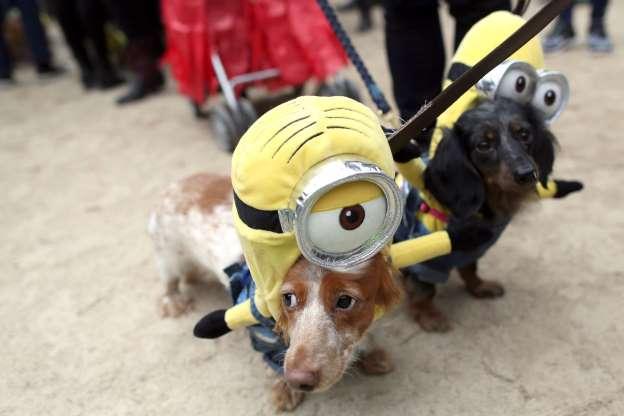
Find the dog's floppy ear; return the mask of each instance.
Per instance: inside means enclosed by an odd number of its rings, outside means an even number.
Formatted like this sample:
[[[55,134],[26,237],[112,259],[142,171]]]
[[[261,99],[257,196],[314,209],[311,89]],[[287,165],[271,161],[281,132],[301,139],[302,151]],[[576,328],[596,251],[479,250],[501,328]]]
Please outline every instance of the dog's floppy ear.
[[[535,138],[532,156],[538,167],[539,173],[539,180],[543,187],[547,187],[548,177],[551,173],[554,165],[555,153],[556,138],[546,126],[543,125],[537,129],[537,137]]]
[[[376,269],[375,271],[376,275],[380,277],[380,285],[375,298],[375,304],[385,311],[387,311],[398,305],[401,301],[403,297],[403,289],[397,278],[395,270],[387,260],[383,256],[379,256],[375,265]]]
[[[548,128],[544,121],[542,116],[533,109],[529,107],[527,117],[534,129],[534,140],[533,147],[531,151],[531,156],[537,165],[539,172],[539,182],[545,187],[547,186],[548,178],[552,171],[555,157],[555,149],[557,145],[557,141],[555,136]]]
[[[485,191],[481,176],[471,162],[462,143],[462,137],[467,134],[459,123],[456,123],[454,128],[445,130],[441,141],[438,146],[434,157],[429,163],[425,172],[425,186],[439,202],[445,206],[456,218],[466,218],[476,213],[484,203],[485,197]]]

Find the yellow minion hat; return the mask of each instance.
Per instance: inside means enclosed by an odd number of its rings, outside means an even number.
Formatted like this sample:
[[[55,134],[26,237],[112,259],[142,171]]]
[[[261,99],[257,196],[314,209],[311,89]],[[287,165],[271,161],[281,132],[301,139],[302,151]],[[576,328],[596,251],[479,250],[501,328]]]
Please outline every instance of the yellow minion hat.
[[[359,156],[377,165],[391,178],[394,174],[394,165],[387,141],[374,113],[364,105],[345,97],[318,97],[306,96],[284,103],[262,116],[242,137],[233,155],[232,166],[232,181],[235,197],[234,218],[246,261],[256,285],[255,304],[261,315],[277,317],[280,313],[280,301],[279,290],[284,276],[301,254],[293,232],[276,232],[272,230],[253,228],[240,217],[247,215],[248,207],[252,207],[252,216],[262,212],[278,210],[287,206],[298,182],[309,169],[323,160],[336,155],[346,154]]]
[[[196,337],[215,338],[235,329],[255,324],[267,318],[279,318],[281,311],[280,287],[287,272],[302,254],[295,231],[282,228],[283,223],[279,213],[291,204],[301,180],[327,161],[331,162],[343,155],[351,161],[360,159],[374,166],[377,172],[391,184],[395,175],[395,167],[390,148],[377,117],[369,108],[354,100],[344,97],[308,97],[295,99],[272,109],[255,122],[240,140],[232,159],[232,181],[234,193],[233,217],[245,258],[255,285],[254,297],[225,310],[214,311],[203,318],[195,327]],[[323,215],[336,209],[374,202],[382,196],[382,189],[371,182],[364,180],[356,180],[334,186],[313,203],[312,212]],[[447,232],[441,232],[391,245],[388,251],[394,265],[399,268],[451,252],[451,245]],[[382,219],[401,217],[402,203],[397,193],[397,212],[381,214]],[[387,235],[377,241],[387,241],[394,229]],[[381,238],[374,233],[372,239]],[[376,311],[378,316],[384,311]]]

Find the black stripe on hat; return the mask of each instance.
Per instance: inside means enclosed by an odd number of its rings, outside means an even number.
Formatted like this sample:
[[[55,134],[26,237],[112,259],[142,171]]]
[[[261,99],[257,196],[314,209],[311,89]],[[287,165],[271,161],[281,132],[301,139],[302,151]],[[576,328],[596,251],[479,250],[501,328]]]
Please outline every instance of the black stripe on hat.
[[[238,215],[242,222],[252,229],[256,229],[268,231],[276,233],[283,233],[277,210],[270,211],[260,210],[248,205],[239,198],[234,191],[234,201]]]

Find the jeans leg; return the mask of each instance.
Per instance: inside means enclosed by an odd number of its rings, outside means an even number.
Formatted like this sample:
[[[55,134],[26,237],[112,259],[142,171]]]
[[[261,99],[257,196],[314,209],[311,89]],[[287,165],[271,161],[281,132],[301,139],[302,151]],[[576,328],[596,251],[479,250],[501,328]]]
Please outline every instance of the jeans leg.
[[[560,20],[569,25],[567,26],[572,26],[572,25],[573,5],[571,5],[562,12],[559,17]]]
[[[39,18],[39,8],[35,0],[16,0],[15,3],[19,9],[21,14],[24,27],[29,44],[37,65],[43,65],[50,64],[51,59],[51,55],[44,29]]]
[[[608,0],[592,0],[592,11],[591,16],[592,22],[603,22],[606,10],[608,4]]]

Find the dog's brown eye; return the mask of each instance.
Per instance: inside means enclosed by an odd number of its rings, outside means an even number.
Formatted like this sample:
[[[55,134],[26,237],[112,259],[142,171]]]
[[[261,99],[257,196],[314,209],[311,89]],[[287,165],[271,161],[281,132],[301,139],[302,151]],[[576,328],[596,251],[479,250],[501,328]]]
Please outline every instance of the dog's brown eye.
[[[551,89],[546,92],[544,96],[544,103],[548,106],[552,106],[556,101],[557,97],[556,92]]]
[[[365,212],[364,208],[360,205],[353,205],[355,206],[346,207],[341,210],[339,217],[339,221],[342,228],[346,230],[353,230],[359,227],[363,223],[365,216]]]
[[[284,305],[288,308],[292,308],[296,307],[298,303],[297,298],[294,293],[287,293],[282,295]]]
[[[530,140],[530,131],[524,128],[520,128],[522,129],[519,129],[517,134],[518,140],[519,140],[526,143],[527,142]]]
[[[336,304],[336,308],[339,309],[347,310],[351,308],[352,308],[356,301],[355,299],[350,296],[346,295],[342,295],[337,299]]]
[[[515,88],[516,92],[521,93],[526,89],[527,81],[525,77],[523,76],[519,76],[516,80]]]
[[[492,145],[490,141],[482,141],[477,144],[477,149],[480,151],[484,152],[489,151],[492,147]]]

